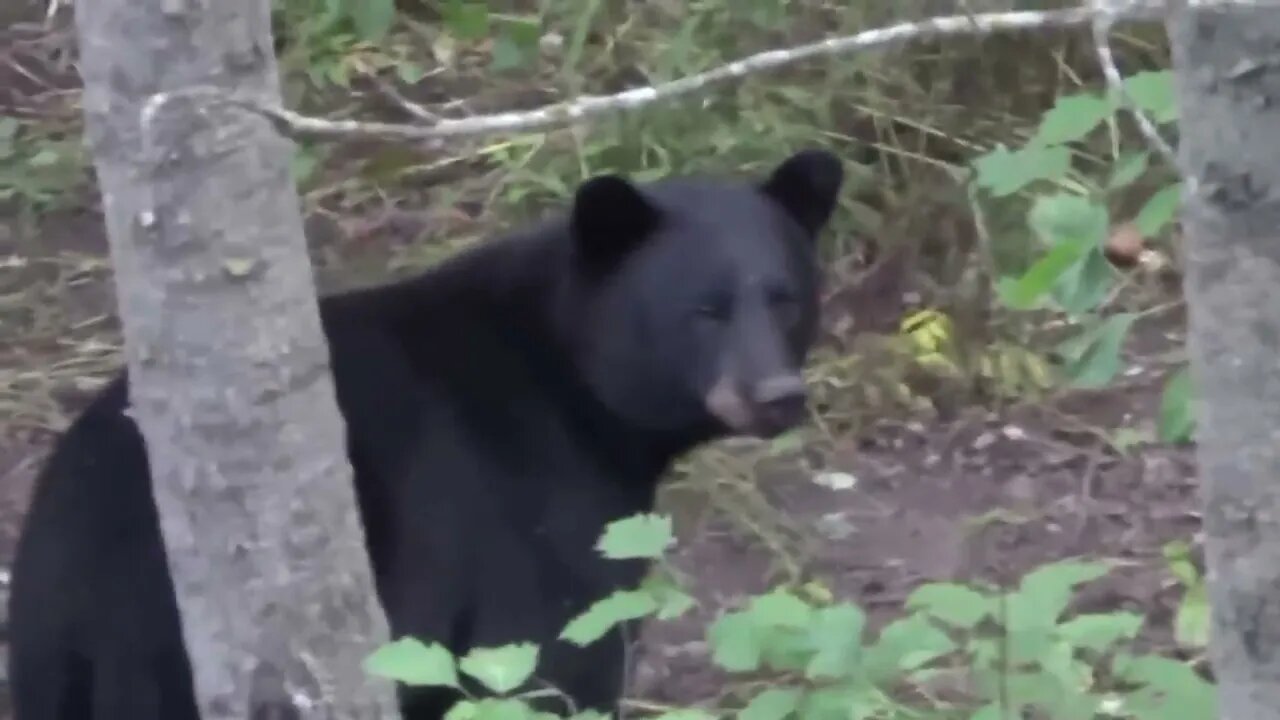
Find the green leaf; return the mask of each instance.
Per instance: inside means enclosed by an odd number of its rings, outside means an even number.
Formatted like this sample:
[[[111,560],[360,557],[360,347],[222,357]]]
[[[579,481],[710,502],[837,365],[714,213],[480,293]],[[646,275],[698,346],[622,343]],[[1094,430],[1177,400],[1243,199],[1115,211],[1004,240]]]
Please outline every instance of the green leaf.
[[[883,628],[876,642],[865,651],[867,678],[876,684],[899,676],[902,671],[915,669],[954,650],[957,646],[947,635],[930,623],[924,614],[916,614],[894,621]]]
[[[752,621],[759,626],[765,627],[772,626],[778,627],[807,628],[810,624],[813,611],[810,605],[794,595],[781,588],[777,588],[766,594],[753,598],[749,611]]]
[[[1036,134],[1032,141],[1044,145],[1053,145],[1070,142],[1083,138],[1112,114],[1113,105],[1104,98],[1088,93],[1074,95],[1059,97],[1054,107],[1044,114]]]
[[[888,714],[899,707],[888,698],[879,689],[859,684],[844,684],[824,687],[808,692],[803,701],[799,716],[805,720],[877,720],[888,717],[899,717],[898,713]]]
[[[738,714],[739,720],[781,720],[797,712],[802,698],[801,690],[790,688],[769,688],[758,694]]]
[[[1128,151],[1121,154],[1113,168],[1106,187],[1110,190],[1115,190],[1127,186],[1140,177],[1149,165],[1150,153],[1144,150],[1142,151]]]
[[[1063,276],[1095,243],[1089,239],[1061,242],[1031,265],[1020,278],[1002,277],[997,283],[997,292],[1002,302],[1007,306],[1016,310],[1025,310],[1034,308],[1040,298],[1052,290]]]
[[[1184,366],[1170,376],[1167,380],[1162,394],[1159,415],[1158,429],[1160,439],[1165,442],[1172,443],[1184,442],[1190,439],[1195,426],[1194,409],[1192,402],[1193,394],[1189,368]]]
[[[816,649],[805,669],[805,676],[810,679],[839,677],[851,675],[857,666],[862,649],[862,636],[865,624],[865,615],[861,609],[849,603],[842,603],[817,610],[810,631],[810,644]]]
[[[1022,627],[1041,627],[1052,626],[1068,605],[1072,590],[1078,585],[1098,579],[1109,571],[1109,566],[1104,563],[1066,560],[1043,565],[1024,576],[1017,591],[1008,596],[1010,621],[1007,629],[1016,631]],[[1022,621],[1016,625],[1013,621],[1015,606],[1022,611],[1016,619]]]
[[[27,162],[31,167],[49,167],[54,165],[59,161],[60,157],[59,153],[54,150],[47,148],[43,148],[30,157]]]
[[[921,585],[906,599],[906,608],[922,611],[952,626],[968,629],[978,624],[993,608],[992,600],[969,588],[959,584],[938,582]]]
[[[541,29],[540,25],[536,19],[503,16],[500,28],[494,42],[492,53],[493,68],[498,71],[504,71],[512,69],[532,66],[537,61]]]
[[[1054,288],[1054,297],[1065,312],[1074,317],[1078,317],[1097,308],[1110,291],[1116,278],[1116,271],[1107,259],[1101,247],[1094,245],[1085,252],[1083,259],[1070,267],[1065,271]]]
[[[1100,245],[1106,238],[1109,225],[1109,217],[1106,206],[1082,196],[1068,193],[1057,193],[1038,197],[1028,215],[1028,225],[1045,242],[1051,245],[1068,241],[1087,240]]]
[[[345,3],[345,7],[361,39],[371,42],[377,42],[383,39],[393,23],[396,11],[394,0],[358,0],[354,2]]]
[[[708,629],[708,637],[712,650],[712,658],[714,662],[730,672],[749,672],[759,668],[762,657],[762,647],[760,635],[748,612],[732,612],[719,617]]]
[[[1152,115],[1155,122],[1163,124],[1178,119],[1177,97],[1172,72],[1168,70],[1140,72],[1126,78],[1123,84],[1127,95],[1138,107]]]
[[[1157,656],[1135,658],[1119,655],[1113,661],[1113,671],[1120,679],[1142,686],[1125,696],[1125,709],[1131,716],[1164,720],[1212,720],[1219,717],[1217,709],[1216,689],[1191,668],[1182,662]]]
[[[1058,625],[1058,635],[1075,647],[1089,649],[1096,652],[1104,652],[1113,644],[1123,639],[1131,639],[1137,635],[1143,623],[1143,616],[1128,612],[1114,612],[1105,614],[1083,614]]]
[[[1036,180],[1061,178],[1067,174],[1071,165],[1071,155],[1069,149],[1063,146],[1049,146],[1029,145],[1014,153],[1002,146],[976,159],[973,164],[977,173],[976,182],[979,186],[986,188],[993,196],[1000,197],[1015,193]]]
[[[641,514],[610,523],[596,547],[606,558],[615,559],[644,558],[655,559],[661,556],[667,548],[674,544],[671,518],[654,514]]]
[[[639,590],[620,590],[597,602],[570,622],[560,634],[560,638],[581,646],[594,642],[603,636],[618,623],[646,616],[658,610],[658,604],[652,593]]]
[[[522,700],[511,698],[484,698],[474,703],[474,710],[468,714],[469,720],[534,720],[535,715],[532,709]]]
[[[444,647],[436,643],[425,644],[413,637],[408,636],[384,645],[369,655],[364,662],[364,669],[369,674],[395,680],[410,686],[436,686],[459,687],[453,655]]]
[[[475,648],[459,661],[459,667],[461,671],[482,683],[486,688],[500,695],[509,693],[524,684],[533,673],[536,667],[539,654],[539,647],[532,643],[524,642],[493,648]]]
[[[483,2],[469,2],[461,0],[450,0],[442,10],[442,16],[446,27],[449,33],[460,40],[474,41],[488,37],[490,17],[487,4]]]
[[[1164,227],[1175,219],[1180,208],[1182,187],[1181,182],[1175,182],[1153,194],[1140,210],[1134,222],[1143,235],[1150,238],[1156,236]]]
[[[1103,387],[1113,379],[1120,370],[1122,345],[1137,315],[1133,313],[1118,313],[1108,317],[1099,324],[1096,336],[1078,360],[1070,364],[1067,370],[1073,386],[1079,388],[1096,388]]]
[[[674,588],[661,594],[658,599],[660,604],[656,615],[659,620],[670,620],[682,616],[696,605],[695,599],[687,593]]]

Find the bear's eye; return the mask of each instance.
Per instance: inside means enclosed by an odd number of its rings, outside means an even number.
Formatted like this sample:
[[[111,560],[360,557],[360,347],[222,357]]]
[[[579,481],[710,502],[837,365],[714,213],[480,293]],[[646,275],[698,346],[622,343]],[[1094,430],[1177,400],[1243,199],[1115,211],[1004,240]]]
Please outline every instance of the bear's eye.
[[[784,306],[793,305],[796,301],[796,297],[788,290],[780,288],[771,290],[768,294],[768,300],[771,305],[778,306]]]

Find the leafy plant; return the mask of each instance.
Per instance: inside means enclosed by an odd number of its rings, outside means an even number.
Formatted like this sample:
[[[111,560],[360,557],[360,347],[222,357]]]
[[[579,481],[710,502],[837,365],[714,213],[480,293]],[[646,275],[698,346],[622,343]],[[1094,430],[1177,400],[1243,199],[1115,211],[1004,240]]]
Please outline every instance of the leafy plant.
[[[1053,108],[1043,114],[1038,128],[1024,147],[1013,151],[1001,146],[973,160],[974,182],[994,199],[1033,192],[1026,220],[1040,256],[1024,269],[997,279],[997,295],[1008,308],[1019,311],[1056,310],[1079,324],[1080,331],[1057,346],[1065,373],[1074,386],[1096,388],[1109,384],[1120,371],[1120,352],[1137,315],[1126,312],[1106,314],[1103,307],[1116,289],[1118,274],[1106,257],[1105,248],[1113,226],[1107,203],[1109,197],[1136,184],[1150,169],[1150,153],[1144,148],[1120,151],[1113,118],[1119,106],[1118,97],[1083,92],[1060,97]],[[1178,119],[1170,72],[1138,72],[1123,83],[1129,98],[1161,124]],[[1176,181],[1151,194],[1132,221],[1143,237],[1157,237],[1176,217],[1181,188]],[[1103,127],[1112,127],[1113,163],[1105,181],[1098,183],[1076,169],[1074,145],[1082,142]],[[1184,438],[1191,428],[1185,376],[1175,375],[1166,390],[1161,418],[1162,438]]]
[[[1068,615],[1071,596],[1078,586],[1100,579],[1110,569],[1106,563],[1068,560],[1045,565],[1025,575],[1015,589],[1000,591],[944,582],[923,583],[905,600],[905,614],[872,633],[861,607],[779,587],[749,599],[741,608],[723,613],[706,631],[713,663],[730,673],[772,678],[723,712],[679,707],[657,716],[666,720],[713,718],[730,711],[742,720],[935,717],[999,720],[1011,712],[1035,709],[1056,720],[1091,720],[1096,717],[1147,719],[1209,720],[1215,717],[1213,687],[1184,664],[1158,657],[1132,655],[1124,647],[1141,629],[1143,617],[1127,612]],[[405,637],[381,648],[367,659],[366,671],[408,684],[462,688],[459,678],[467,675],[492,693],[491,698],[468,695],[448,714],[452,718],[499,720],[553,716],[535,713],[527,704],[533,692],[520,692],[537,670],[538,647],[525,641],[498,648],[476,648],[459,660],[439,645]],[[616,624],[652,615],[671,617],[689,608],[693,601],[669,583],[648,579],[639,589],[615,592],[572,620],[560,637],[581,646],[595,641]],[[606,557],[660,560],[671,543],[668,520],[655,515],[640,515],[610,524],[596,549]],[[947,674],[969,676],[964,696],[941,700],[928,691],[932,684]],[[580,713],[573,718],[597,718],[595,713]]]

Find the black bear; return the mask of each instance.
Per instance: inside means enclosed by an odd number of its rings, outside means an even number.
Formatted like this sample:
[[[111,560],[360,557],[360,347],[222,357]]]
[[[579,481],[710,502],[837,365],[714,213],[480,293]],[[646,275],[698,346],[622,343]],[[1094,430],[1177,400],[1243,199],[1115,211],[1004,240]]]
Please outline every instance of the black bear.
[[[815,240],[831,216],[844,176],[840,161],[825,150],[797,151],[758,181],[679,177],[641,185],[610,174],[589,179],[578,188],[568,211],[526,231],[482,244],[406,281],[325,297],[321,310],[377,592],[395,636],[441,642],[459,656],[472,647],[531,641],[543,645],[537,676],[570,695],[577,707],[613,712],[622,692],[624,657],[620,633],[580,649],[556,638],[567,622],[597,600],[641,580],[643,563],[605,559],[592,548],[608,522],[652,509],[657,482],[677,456],[700,444],[732,434],[772,436],[804,420],[807,400],[800,370],[816,334],[819,274]],[[127,378],[122,374],[89,405],[60,439],[38,482],[12,569],[10,672],[17,720],[196,720],[192,681],[153,500],[143,442],[127,410]],[[401,689],[405,720],[438,720],[457,696],[446,692]]]

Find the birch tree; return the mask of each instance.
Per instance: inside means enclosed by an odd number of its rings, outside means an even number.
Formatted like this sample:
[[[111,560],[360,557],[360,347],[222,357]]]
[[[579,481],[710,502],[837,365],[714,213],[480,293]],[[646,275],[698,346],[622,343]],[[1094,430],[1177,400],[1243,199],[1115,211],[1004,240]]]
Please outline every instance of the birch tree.
[[[1169,27],[1181,114],[1180,164],[1185,178],[1183,214],[1187,255],[1185,290],[1188,302],[1191,373],[1199,399],[1197,426],[1198,454],[1205,511],[1207,577],[1212,609],[1212,653],[1222,720],[1263,720],[1280,718],[1280,361],[1280,125],[1280,6],[1260,4],[1255,7],[1184,7],[1170,17]]]
[[[144,438],[203,720],[258,717],[337,718],[397,717],[392,687],[364,675],[362,658],[387,638],[386,622],[375,596],[345,450],[344,426],[338,411],[296,194],[289,171],[291,147],[264,117],[230,107],[152,96],[198,86],[244,95],[272,105],[280,101],[267,0],[97,0],[75,4],[87,135],[102,196],[126,349],[132,411]]]

